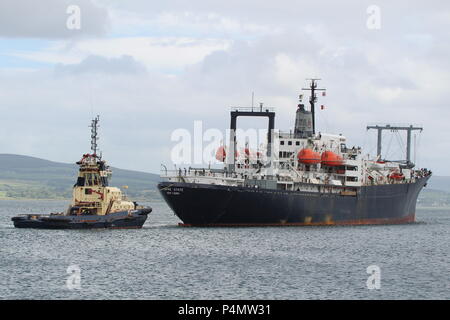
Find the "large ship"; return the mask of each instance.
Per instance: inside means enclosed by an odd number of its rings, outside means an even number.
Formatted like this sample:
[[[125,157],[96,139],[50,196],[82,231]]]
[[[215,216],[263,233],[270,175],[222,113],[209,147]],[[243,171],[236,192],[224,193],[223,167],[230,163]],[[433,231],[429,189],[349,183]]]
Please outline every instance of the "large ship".
[[[417,169],[411,159],[411,135],[414,130],[422,130],[421,127],[410,125],[399,126],[387,125],[368,126],[367,129],[376,129],[378,133],[377,156],[370,158],[358,147],[348,147],[345,136],[315,132],[315,107],[318,91],[325,95],[325,89],[318,88],[318,79],[310,79],[310,87],[302,89],[310,92],[309,109],[302,102],[302,94],[297,107],[294,130],[286,133],[274,131],[275,112],[262,106],[254,108],[233,108],[231,112],[230,141],[228,147],[222,146],[217,150],[216,158],[224,163],[223,169],[201,168],[185,170],[163,171],[158,188],[168,205],[181,220],[183,226],[288,226],[394,224],[414,222],[418,195],[431,176],[431,170]],[[236,123],[239,116],[252,117],[267,117],[269,121],[266,152],[236,149]],[[407,135],[406,159],[399,161],[389,161],[381,157],[381,139],[383,130],[406,131]]]
[[[65,212],[46,214],[30,214],[20,215],[12,218],[15,227],[20,228],[55,229],[86,229],[109,228],[117,229],[126,228],[141,228],[152,209],[148,207],[139,206],[136,202],[129,201],[119,188],[109,186],[109,180],[112,174],[111,170],[101,156],[97,154],[97,133],[99,118],[98,116],[92,120],[91,131],[91,154],[84,154],[81,159],[76,163],[79,167],[78,177],[73,189],[73,195],[71,203],[69,207]]]

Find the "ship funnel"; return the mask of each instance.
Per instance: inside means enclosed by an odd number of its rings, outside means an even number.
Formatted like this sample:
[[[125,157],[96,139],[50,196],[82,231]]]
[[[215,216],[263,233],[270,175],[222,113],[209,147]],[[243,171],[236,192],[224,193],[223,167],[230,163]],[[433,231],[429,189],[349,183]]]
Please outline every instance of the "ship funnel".
[[[294,132],[294,137],[297,138],[306,138],[312,136],[313,132],[312,119],[312,112],[306,110],[304,105],[303,104],[299,104],[296,112],[296,116]]]

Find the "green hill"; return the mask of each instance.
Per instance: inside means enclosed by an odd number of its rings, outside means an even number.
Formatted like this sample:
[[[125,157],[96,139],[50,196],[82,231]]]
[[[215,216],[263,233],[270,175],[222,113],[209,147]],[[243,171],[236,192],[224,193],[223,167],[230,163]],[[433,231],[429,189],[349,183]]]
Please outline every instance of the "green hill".
[[[0,154],[0,198],[7,199],[51,199],[70,198],[73,184],[75,183],[78,171],[78,166],[74,164],[59,163],[33,157],[9,154]],[[156,189],[156,185],[159,180],[159,175],[115,168],[112,168],[113,175],[109,185],[120,187],[127,185],[129,188],[125,191],[131,198],[150,200],[160,197]]]

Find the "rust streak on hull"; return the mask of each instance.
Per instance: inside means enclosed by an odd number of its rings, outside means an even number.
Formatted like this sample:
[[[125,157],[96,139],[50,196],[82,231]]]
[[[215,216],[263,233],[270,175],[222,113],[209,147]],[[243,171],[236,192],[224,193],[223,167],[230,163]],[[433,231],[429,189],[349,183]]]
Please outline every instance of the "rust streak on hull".
[[[350,221],[337,221],[339,222],[331,221],[315,222],[293,223],[237,223],[231,224],[223,223],[201,224],[191,224],[179,223],[178,226],[183,227],[289,227],[312,226],[340,226],[363,225],[379,225],[402,224],[415,223],[415,215],[410,215],[404,218],[392,219],[366,219]]]

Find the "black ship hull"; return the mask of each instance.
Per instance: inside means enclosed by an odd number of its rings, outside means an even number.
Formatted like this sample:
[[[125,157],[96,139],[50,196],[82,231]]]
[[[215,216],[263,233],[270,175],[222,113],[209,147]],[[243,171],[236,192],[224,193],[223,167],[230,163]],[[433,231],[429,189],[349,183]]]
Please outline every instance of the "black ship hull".
[[[16,228],[52,229],[102,229],[107,228],[114,229],[137,228],[141,228],[147,219],[147,215],[153,210],[151,208],[137,209],[139,210],[117,212],[106,215],[76,215],[72,216],[62,215],[35,215],[31,214],[22,216],[13,217],[12,220]]]
[[[358,187],[354,193],[329,193],[325,187],[322,192],[313,192],[260,189],[241,187],[173,182],[161,182],[158,186],[160,192],[172,210],[183,222],[183,226],[292,226],[315,225],[354,225],[411,223],[415,221],[415,212],[417,199],[421,190],[426,184],[429,177],[418,178],[414,183],[379,185]]]

